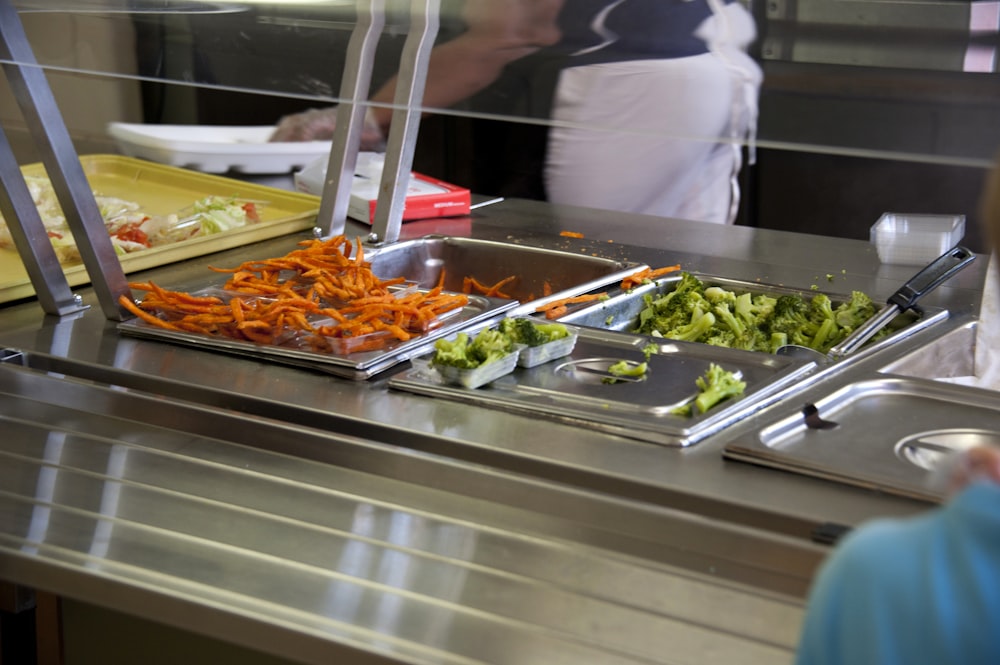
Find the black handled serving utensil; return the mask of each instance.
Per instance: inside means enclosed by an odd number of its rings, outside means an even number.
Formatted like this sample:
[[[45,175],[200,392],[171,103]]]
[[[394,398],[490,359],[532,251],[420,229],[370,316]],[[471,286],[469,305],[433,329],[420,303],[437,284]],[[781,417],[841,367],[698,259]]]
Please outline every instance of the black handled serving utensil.
[[[975,260],[975,254],[967,248],[956,246],[933,261],[911,278],[889,298],[886,305],[877,313],[830,350],[829,355],[835,358],[840,358],[859,348],[887,324],[897,315],[914,307],[920,299]]]
[[[975,254],[965,247],[956,246],[934,260],[906,282],[891,296],[883,308],[825,354],[807,347],[795,345],[784,345],[776,350],[776,354],[811,358],[818,362],[828,362],[832,360],[838,360],[859,348],[899,314],[912,308],[926,295],[971,263],[975,258]]]

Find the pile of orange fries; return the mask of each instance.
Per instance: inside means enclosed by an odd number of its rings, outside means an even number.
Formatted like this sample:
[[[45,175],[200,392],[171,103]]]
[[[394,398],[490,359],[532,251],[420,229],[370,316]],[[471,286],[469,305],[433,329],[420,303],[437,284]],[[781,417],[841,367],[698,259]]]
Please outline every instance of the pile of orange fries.
[[[146,322],[168,330],[219,336],[263,344],[293,346],[321,352],[350,353],[380,350],[393,343],[404,341],[439,326],[441,315],[467,305],[467,295],[443,292],[441,283],[431,290],[405,289],[406,278],[379,279],[365,260],[360,239],[353,245],[344,235],[328,239],[304,241],[300,248],[281,257],[246,262],[235,268],[211,270],[232,275],[217,294],[196,295],[164,289],[152,283],[130,283],[130,288],[147,293],[138,303],[123,295],[119,304]]]

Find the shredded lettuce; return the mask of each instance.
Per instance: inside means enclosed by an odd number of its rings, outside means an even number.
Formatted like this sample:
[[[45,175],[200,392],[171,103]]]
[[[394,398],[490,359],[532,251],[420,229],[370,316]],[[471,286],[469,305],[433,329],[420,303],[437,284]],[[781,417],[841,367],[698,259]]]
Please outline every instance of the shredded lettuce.
[[[94,191],[95,199],[117,254],[122,255],[151,247],[179,242],[195,237],[216,234],[234,230],[259,221],[254,206],[235,197],[208,196],[177,212],[164,215],[152,215],[145,213],[138,202],[104,195]],[[26,176],[25,181],[58,256],[62,263],[78,262],[80,258],[76,245],[51,183],[47,177]],[[13,241],[4,219],[0,214],[0,248],[13,248]]]

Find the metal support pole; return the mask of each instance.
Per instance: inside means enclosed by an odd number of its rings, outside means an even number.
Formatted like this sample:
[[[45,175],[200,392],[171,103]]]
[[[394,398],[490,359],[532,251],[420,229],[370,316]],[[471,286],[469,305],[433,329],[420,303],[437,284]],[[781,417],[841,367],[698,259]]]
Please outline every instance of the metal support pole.
[[[121,295],[132,296],[127,281],[91,189],[43,71],[36,61],[19,17],[9,0],[0,0],[0,58],[10,62],[3,66],[19,106],[39,151],[105,316],[112,320],[122,320],[123,312],[117,301]],[[60,287],[49,284],[49,290],[57,294]],[[33,254],[21,258],[27,262],[36,260]],[[41,278],[51,277],[50,273],[39,269]],[[24,220],[15,218],[13,222],[17,224]]]
[[[385,0],[357,0],[357,21],[349,42],[340,93],[342,100],[337,109],[336,126],[328,164],[317,223],[330,236],[342,234],[345,228],[352,182],[355,173],[366,108],[365,101],[369,94],[376,47],[385,23]]]
[[[439,26],[440,0],[412,0],[410,31],[403,48],[385,160],[373,224],[372,241],[391,243],[399,238],[400,230],[418,132],[429,60]]]

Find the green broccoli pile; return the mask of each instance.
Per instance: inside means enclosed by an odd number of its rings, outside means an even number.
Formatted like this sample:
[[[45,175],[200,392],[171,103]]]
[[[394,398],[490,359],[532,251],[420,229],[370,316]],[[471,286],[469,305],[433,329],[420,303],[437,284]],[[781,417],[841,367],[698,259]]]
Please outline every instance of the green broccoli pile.
[[[676,415],[691,416],[695,410],[699,413],[704,413],[721,401],[743,394],[747,384],[735,373],[724,369],[715,363],[711,363],[705,374],[696,379],[698,394],[693,400],[671,411]]]
[[[829,296],[818,293],[810,299],[795,295],[770,296],[765,294],[737,293],[715,286],[706,287],[695,275],[684,272],[676,289],[661,296],[645,295],[645,308],[640,312],[636,333],[753,351],[773,352],[786,343],[798,344],[825,353],[877,311],[870,297],[859,291],[853,291],[850,300],[834,308]]]

